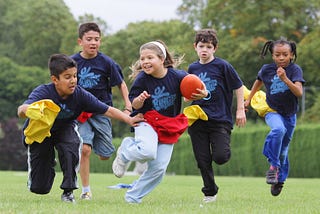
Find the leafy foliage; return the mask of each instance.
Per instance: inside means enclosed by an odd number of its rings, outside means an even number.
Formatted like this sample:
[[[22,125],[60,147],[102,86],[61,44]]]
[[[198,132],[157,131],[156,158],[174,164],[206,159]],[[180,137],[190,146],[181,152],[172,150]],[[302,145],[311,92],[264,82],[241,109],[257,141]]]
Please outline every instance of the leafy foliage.
[[[319,59],[320,51],[318,47],[320,47],[320,42],[318,38],[320,37],[320,29],[319,27],[304,37],[299,44],[300,52],[298,56],[297,60],[304,71],[304,77],[308,80],[306,85],[309,86],[319,86],[320,80],[320,76],[318,73],[317,68],[320,68],[320,63]]]
[[[0,0],[0,5],[5,4],[5,9],[0,16],[0,26],[2,26],[0,34],[0,55],[9,57],[17,63],[29,66],[38,66],[44,68],[47,66],[47,60],[50,55],[61,51],[64,52],[72,50],[74,46],[73,43],[66,42],[73,37],[69,32],[76,32],[77,25],[68,9],[62,0],[45,0],[41,1],[35,0],[27,0],[23,1],[15,0],[10,1]]]
[[[46,83],[48,80],[49,72],[38,67],[32,67],[20,66],[16,64],[9,59],[0,57],[0,78],[2,85],[0,92],[0,105],[4,108],[0,108],[0,114],[1,116],[0,121],[4,119],[9,118],[15,117],[17,108],[26,98],[33,88],[34,88],[40,83]]]

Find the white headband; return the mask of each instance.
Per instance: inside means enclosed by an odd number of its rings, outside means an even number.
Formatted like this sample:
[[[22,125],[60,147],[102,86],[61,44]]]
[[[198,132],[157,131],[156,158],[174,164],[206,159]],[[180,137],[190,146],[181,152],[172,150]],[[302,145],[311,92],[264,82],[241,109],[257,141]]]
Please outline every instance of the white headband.
[[[155,41],[151,41],[153,42],[148,42],[155,45],[160,48],[164,56],[165,59],[166,57],[166,50],[164,46],[164,45],[159,42]]]

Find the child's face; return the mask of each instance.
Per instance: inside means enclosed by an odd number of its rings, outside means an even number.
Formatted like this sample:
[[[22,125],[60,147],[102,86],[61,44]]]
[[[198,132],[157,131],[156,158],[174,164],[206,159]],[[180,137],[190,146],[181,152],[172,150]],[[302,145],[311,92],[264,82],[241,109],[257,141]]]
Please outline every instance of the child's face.
[[[140,64],[145,73],[153,76],[158,78],[163,77],[163,76],[165,73],[164,64],[164,60],[158,56],[156,52],[154,50],[148,49],[142,49],[140,53]]]
[[[96,56],[98,52],[100,46],[101,38],[99,33],[95,31],[89,31],[85,33],[84,34],[82,38],[83,39],[78,39],[78,43],[81,47],[82,45],[82,51],[81,55],[86,58],[92,58]]]
[[[214,54],[216,50],[216,47],[211,43],[207,43],[199,42],[196,44],[194,44],[195,51],[196,51],[200,61],[200,63],[204,64],[209,62],[213,60],[214,58]]]
[[[283,67],[283,68],[287,67],[293,58],[293,54],[291,51],[291,47],[287,44],[278,44],[273,47],[273,51],[272,58],[277,65],[279,67]]]
[[[50,76],[52,81],[55,85],[55,87],[59,95],[64,99],[65,99],[70,95],[74,93],[77,83],[77,71],[76,67],[72,67],[74,68],[70,68],[64,71],[59,75],[59,79],[54,76]]]

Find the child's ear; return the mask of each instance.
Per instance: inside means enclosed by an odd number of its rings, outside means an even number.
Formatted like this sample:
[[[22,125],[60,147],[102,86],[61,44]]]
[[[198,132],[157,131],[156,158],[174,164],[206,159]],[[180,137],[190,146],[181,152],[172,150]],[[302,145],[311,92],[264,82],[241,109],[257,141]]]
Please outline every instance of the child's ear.
[[[58,78],[56,76],[52,75],[50,76],[52,77],[50,77],[53,84],[54,82],[55,86],[58,81]]]
[[[82,41],[79,37],[77,40],[78,45],[81,46],[82,46]]]

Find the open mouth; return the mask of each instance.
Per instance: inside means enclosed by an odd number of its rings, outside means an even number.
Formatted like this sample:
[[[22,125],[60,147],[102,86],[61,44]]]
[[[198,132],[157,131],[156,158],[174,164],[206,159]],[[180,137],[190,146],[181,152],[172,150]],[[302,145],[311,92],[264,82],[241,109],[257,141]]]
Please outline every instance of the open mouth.
[[[146,65],[144,66],[143,67],[144,70],[148,70],[153,67],[150,65]]]

